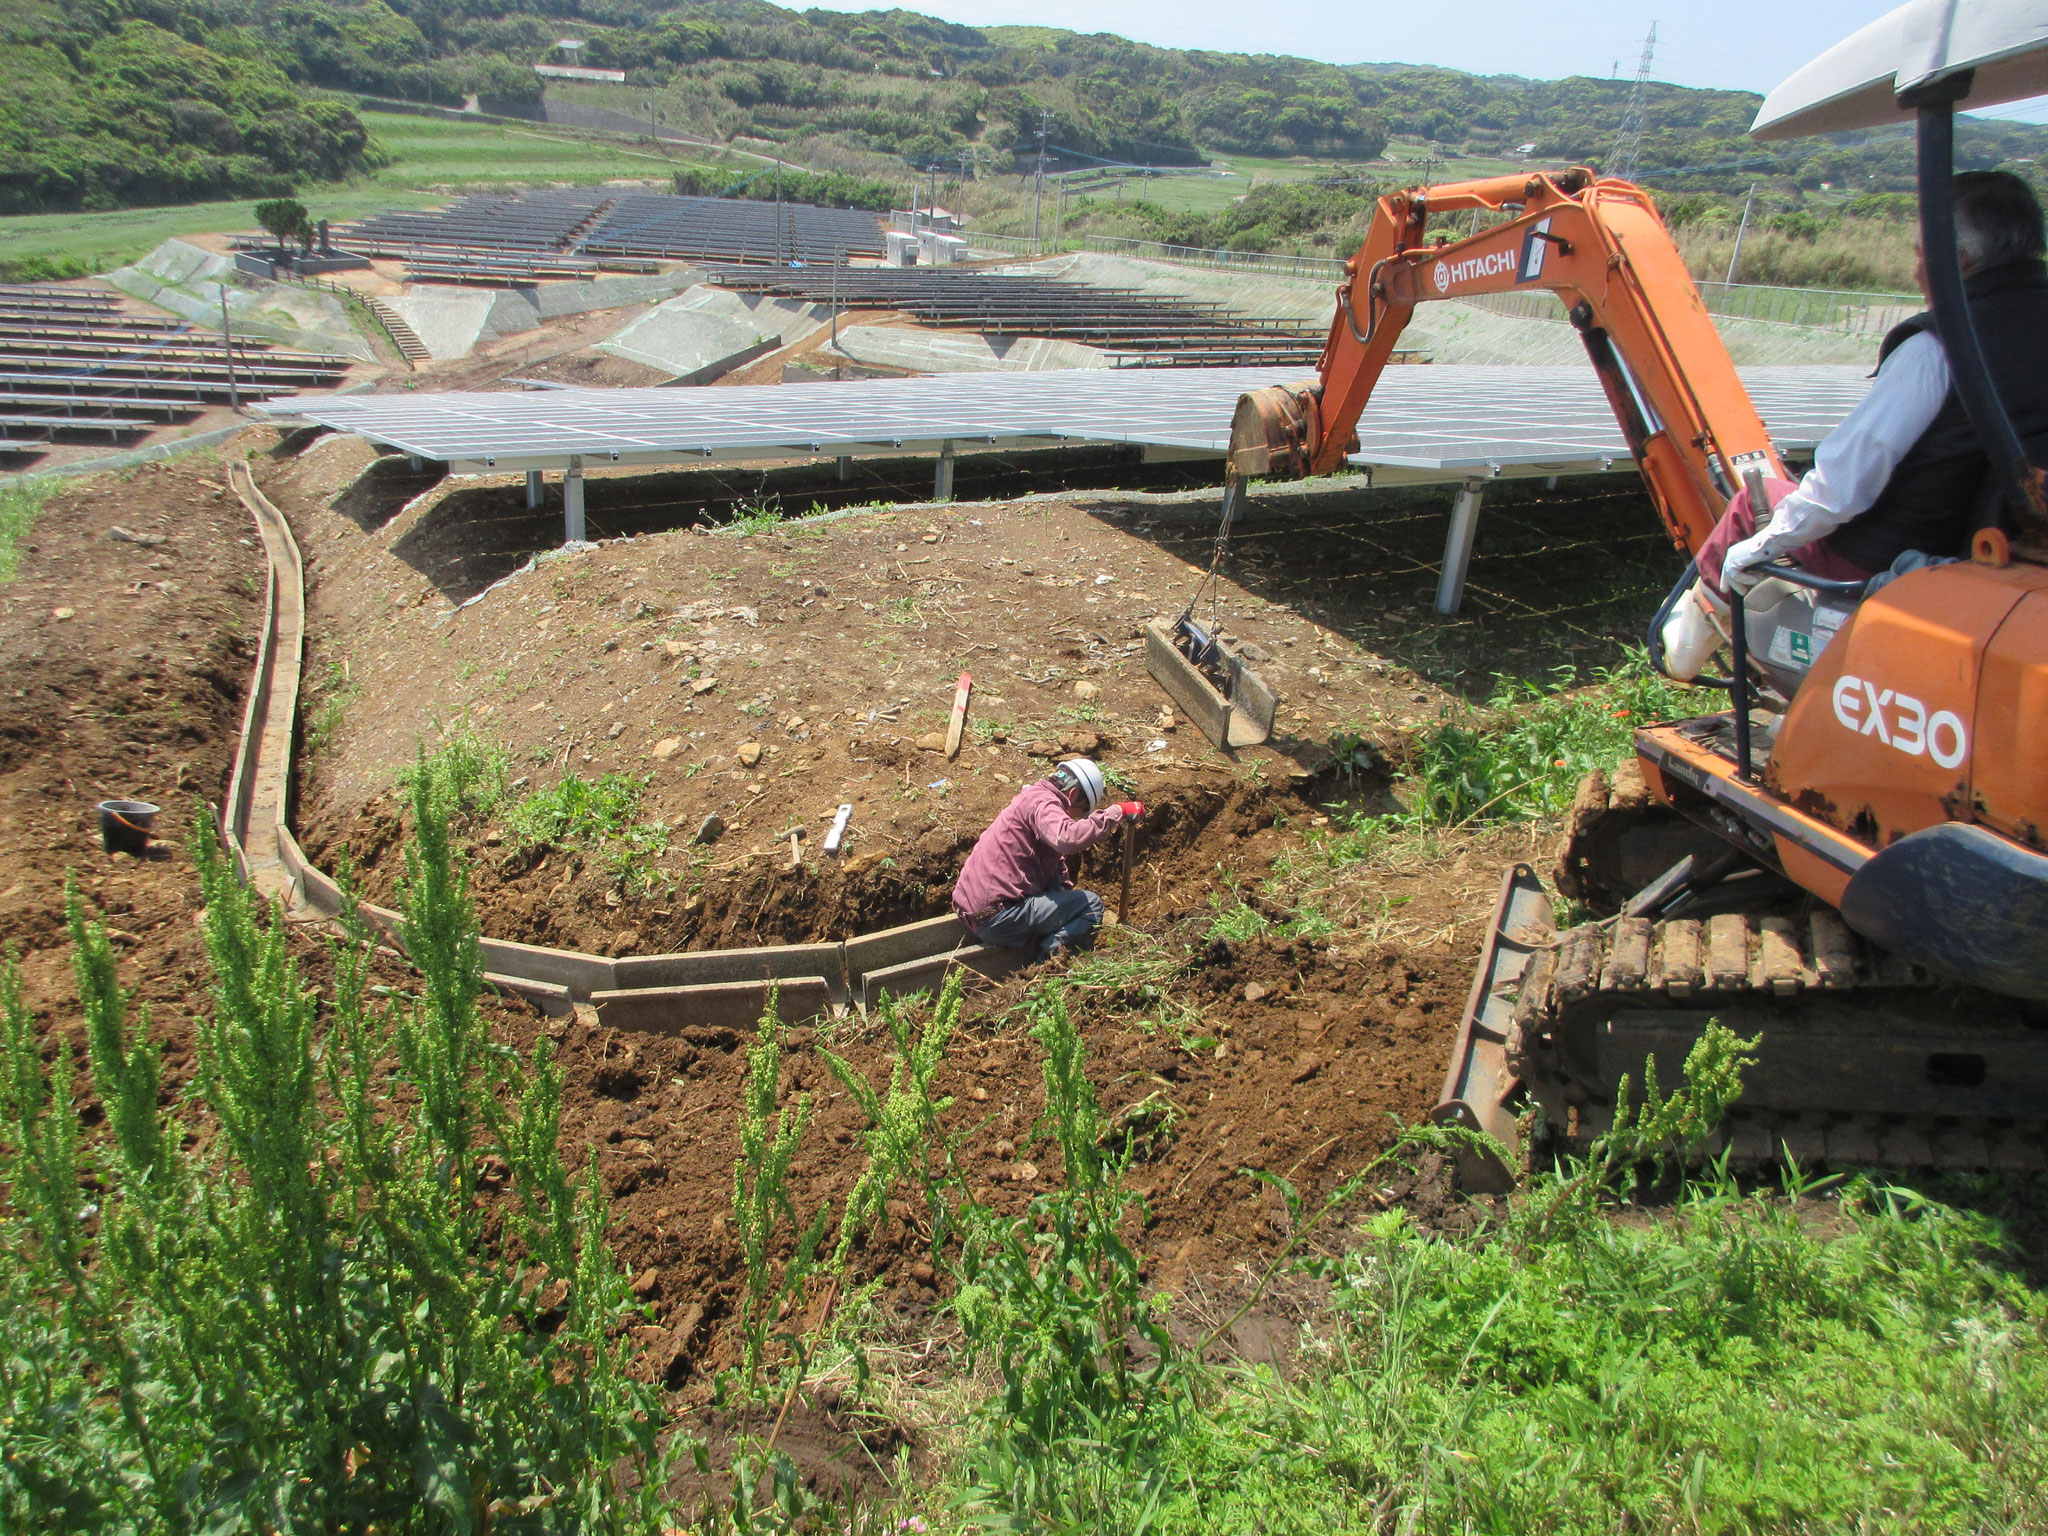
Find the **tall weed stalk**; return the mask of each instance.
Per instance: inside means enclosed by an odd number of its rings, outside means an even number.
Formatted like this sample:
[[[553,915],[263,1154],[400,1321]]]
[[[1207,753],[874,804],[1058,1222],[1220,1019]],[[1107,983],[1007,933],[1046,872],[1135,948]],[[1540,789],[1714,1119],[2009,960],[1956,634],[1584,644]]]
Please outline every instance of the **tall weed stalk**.
[[[655,1530],[666,1461],[657,1448],[658,1398],[627,1378],[622,1332],[636,1314],[626,1277],[604,1243],[606,1210],[593,1165],[574,1188],[558,1153],[561,1077],[545,1045],[525,1061],[490,1044],[476,1002],[482,974],[466,874],[449,845],[446,807],[423,778],[413,784],[417,834],[402,891],[404,942],[422,977],[417,999],[372,1001],[368,951],[355,941],[330,946],[325,994],[307,985],[285,924],[266,918],[210,838],[194,841],[213,982],[211,1008],[199,1026],[196,1084],[167,1112],[146,1013],[131,1012],[107,938],[73,891],[67,901],[93,1087],[106,1111],[107,1134],[81,1146],[68,1049],[60,1042],[47,1062],[12,961],[0,966],[0,1168],[11,1194],[0,1246],[0,1412],[8,1426],[8,1454],[0,1459],[0,1529],[103,1532],[272,1531],[541,1532]],[[479,1188],[478,1165],[494,1155],[510,1166],[510,1189],[495,1201]],[[102,1192],[96,1209],[81,1203],[82,1184]],[[616,1479],[637,1468],[632,1494]]]

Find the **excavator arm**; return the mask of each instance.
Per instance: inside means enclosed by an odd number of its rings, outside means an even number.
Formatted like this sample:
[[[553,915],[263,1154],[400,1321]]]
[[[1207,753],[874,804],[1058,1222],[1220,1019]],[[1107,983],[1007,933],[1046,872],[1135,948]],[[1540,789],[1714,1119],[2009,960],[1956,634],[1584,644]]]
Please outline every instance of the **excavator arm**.
[[[1372,228],[1347,269],[1315,383],[1271,387],[1242,396],[1234,418],[1228,472],[1233,479],[1294,478],[1337,471],[1355,449],[1358,421],[1417,303],[1539,288],[1557,293],[1577,328],[1658,511],[1677,545],[1694,554],[1752,468],[1782,478],[1783,466],[1671,238],[1647,194],[1632,184],[1581,168],[1558,174],[1493,178],[1396,193],[1380,198]],[[1428,238],[1431,217],[1475,210],[1507,219],[1461,239]]]

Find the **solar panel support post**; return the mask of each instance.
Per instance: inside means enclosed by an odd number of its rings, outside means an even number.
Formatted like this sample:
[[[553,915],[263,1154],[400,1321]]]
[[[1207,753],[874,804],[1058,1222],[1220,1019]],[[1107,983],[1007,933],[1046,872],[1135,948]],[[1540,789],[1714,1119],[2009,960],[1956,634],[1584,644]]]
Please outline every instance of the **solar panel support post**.
[[[563,482],[565,517],[565,543],[574,544],[585,542],[586,530],[582,461],[580,456],[571,456]]]
[[[934,503],[949,503],[953,498],[953,480],[955,457],[954,442],[949,439],[943,441],[937,462],[935,474]]]
[[[543,476],[540,470],[530,469],[525,472],[525,504],[528,509],[538,509],[543,503]]]
[[[1470,559],[1473,551],[1484,492],[1483,481],[1467,480],[1460,487],[1454,499],[1434,610],[1441,615],[1455,615],[1460,609]]]
[[[846,482],[851,480],[853,459],[850,455],[839,455],[836,460],[837,479],[841,482]]]
[[[241,409],[232,348],[227,290],[227,286],[224,280],[220,286],[223,350],[227,371],[231,410],[239,413]]]

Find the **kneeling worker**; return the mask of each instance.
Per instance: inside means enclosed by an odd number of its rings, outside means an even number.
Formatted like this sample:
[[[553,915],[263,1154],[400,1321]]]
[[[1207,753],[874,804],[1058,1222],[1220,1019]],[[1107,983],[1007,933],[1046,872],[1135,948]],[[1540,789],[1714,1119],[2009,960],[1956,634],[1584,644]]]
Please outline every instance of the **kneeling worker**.
[[[1061,762],[1051,775],[1022,789],[977,841],[952,892],[955,909],[978,942],[1009,948],[1035,947],[1038,959],[1050,959],[1089,947],[1103,917],[1103,902],[1095,892],[1073,889],[1070,858],[1111,835],[1124,820],[1140,816],[1143,806],[1132,800],[1099,808],[1106,782],[1098,766],[1084,757]]]

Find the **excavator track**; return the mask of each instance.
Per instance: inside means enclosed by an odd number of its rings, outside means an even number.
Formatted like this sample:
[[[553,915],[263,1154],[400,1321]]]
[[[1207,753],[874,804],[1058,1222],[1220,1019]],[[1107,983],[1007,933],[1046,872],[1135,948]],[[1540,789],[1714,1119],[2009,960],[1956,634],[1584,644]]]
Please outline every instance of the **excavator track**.
[[[1741,1098],[1711,1151],[1728,1150],[1735,1165],[1750,1168],[1791,1158],[1842,1166],[2028,1171],[2048,1168],[2048,1020],[2027,1004],[1947,983],[1862,941],[1829,908],[1758,918],[1741,912],[1660,922],[1624,917],[1574,927],[1546,939],[1523,931],[1529,954],[1503,1040],[1505,1061],[1570,1145],[1582,1148],[1610,1125],[1619,1080],[1628,1075],[1639,1099],[1646,1061],[1653,1056],[1664,1089],[1679,1083],[1686,1054],[1711,1019],[1760,1043]]]

